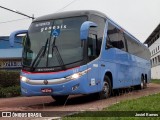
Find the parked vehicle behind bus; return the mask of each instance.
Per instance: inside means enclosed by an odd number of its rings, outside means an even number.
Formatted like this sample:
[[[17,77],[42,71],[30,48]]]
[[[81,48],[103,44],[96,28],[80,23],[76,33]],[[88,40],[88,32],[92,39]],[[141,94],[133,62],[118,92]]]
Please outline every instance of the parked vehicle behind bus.
[[[141,88],[145,88],[147,83],[149,83],[151,78],[150,67],[150,54],[149,49],[138,40],[125,30],[106,16],[106,15],[97,11],[88,10],[84,11],[76,11],[57,13],[40,17],[35,19],[30,26],[25,40],[23,43],[24,44],[23,55],[23,65],[20,78],[21,82],[21,91],[23,95],[28,96],[51,96],[58,101],[62,101],[66,99],[69,95],[78,94],[84,94],[99,93],[99,96],[101,99],[109,97],[111,94],[112,90],[120,88],[135,86]]]

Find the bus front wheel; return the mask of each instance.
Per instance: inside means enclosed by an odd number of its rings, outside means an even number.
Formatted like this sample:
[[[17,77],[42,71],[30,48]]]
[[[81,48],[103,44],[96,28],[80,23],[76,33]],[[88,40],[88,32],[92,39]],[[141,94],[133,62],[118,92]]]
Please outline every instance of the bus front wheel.
[[[99,93],[99,98],[101,99],[105,99],[109,97],[110,97],[111,93],[111,81],[109,77],[107,76],[105,76],[104,79],[102,91]]]

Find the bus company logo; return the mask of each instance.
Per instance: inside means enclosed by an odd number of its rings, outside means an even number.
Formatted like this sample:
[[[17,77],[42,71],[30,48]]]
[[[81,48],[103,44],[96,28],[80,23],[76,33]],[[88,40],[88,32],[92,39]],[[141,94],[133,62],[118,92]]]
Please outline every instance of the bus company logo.
[[[40,31],[42,32],[47,31],[53,29],[53,30],[56,29],[66,29],[67,27],[67,25],[58,25],[56,26],[47,26],[49,27],[45,26],[47,27],[42,27]]]
[[[45,80],[42,82],[46,85],[49,83],[47,82],[49,81]]]

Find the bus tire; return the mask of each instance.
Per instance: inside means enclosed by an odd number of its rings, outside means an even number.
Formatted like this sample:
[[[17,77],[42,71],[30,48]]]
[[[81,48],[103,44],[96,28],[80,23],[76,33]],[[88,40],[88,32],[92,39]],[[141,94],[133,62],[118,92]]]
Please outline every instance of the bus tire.
[[[147,86],[147,84],[145,79],[142,75],[141,78],[141,84],[140,88],[143,89],[145,89]]]
[[[55,102],[61,103],[61,104],[65,103],[65,102],[67,99],[69,95],[63,95],[61,96],[52,96],[53,99],[57,101]]]
[[[107,76],[104,77],[103,87],[101,92],[99,92],[99,99],[105,99],[109,97],[110,97],[111,93],[111,87],[112,89],[111,85],[111,81],[109,77]]]

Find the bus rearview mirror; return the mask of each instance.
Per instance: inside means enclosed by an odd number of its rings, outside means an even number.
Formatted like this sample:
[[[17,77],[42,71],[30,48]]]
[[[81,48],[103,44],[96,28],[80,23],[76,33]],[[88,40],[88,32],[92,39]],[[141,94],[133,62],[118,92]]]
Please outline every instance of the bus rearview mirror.
[[[86,22],[82,23],[80,30],[80,39],[83,40],[87,40],[89,33],[89,28],[92,27],[97,27],[97,24],[93,22],[89,21],[84,21]]]
[[[17,35],[22,34],[27,34],[28,32],[28,30],[19,30],[12,32],[9,37],[10,46],[13,47],[14,45],[15,40]],[[23,42],[23,41],[22,40],[22,42]]]

